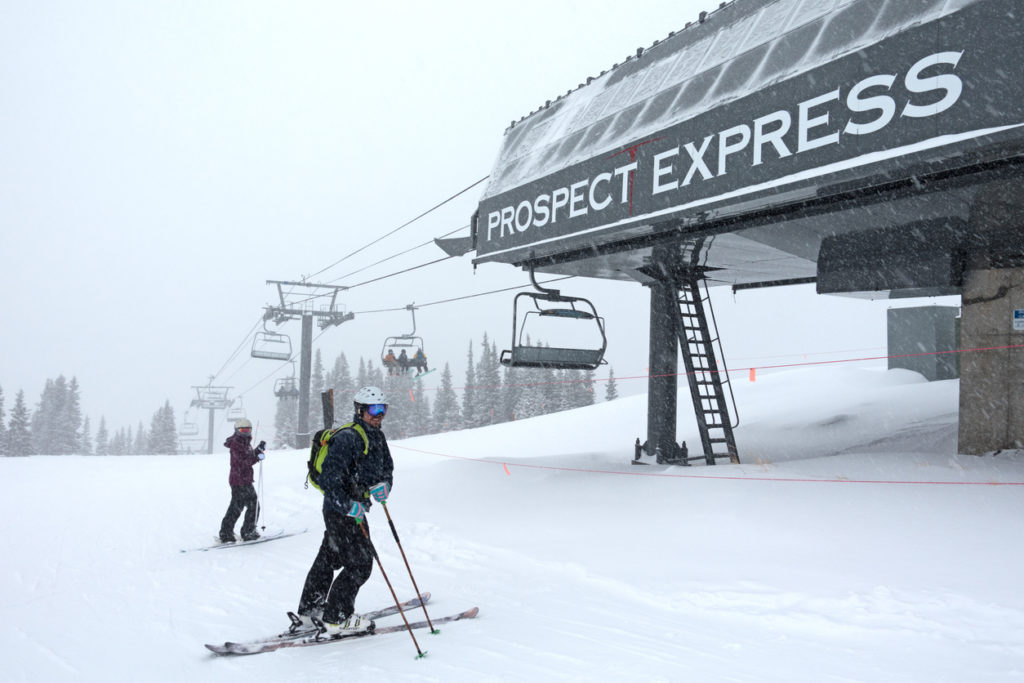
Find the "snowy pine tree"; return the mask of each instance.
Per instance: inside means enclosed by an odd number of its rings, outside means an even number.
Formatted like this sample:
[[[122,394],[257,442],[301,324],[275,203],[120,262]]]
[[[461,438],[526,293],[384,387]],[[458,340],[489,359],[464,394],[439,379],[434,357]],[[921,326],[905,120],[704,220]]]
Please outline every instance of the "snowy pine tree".
[[[518,368],[516,374],[518,389],[518,395],[515,405],[515,419],[523,419],[540,415],[548,410],[545,406],[545,383],[553,381],[553,371],[549,369],[529,368]],[[527,335],[526,346],[534,345],[529,335]],[[540,346],[540,341],[535,345]]]
[[[81,434],[82,420],[80,390],[77,378],[73,376],[67,387],[59,421],[62,427],[58,432],[60,439],[60,445],[63,454],[81,453]]]
[[[87,415],[83,421],[82,431],[80,437],[79,453],[83,455],[92,455],[91,425],[89,417]]]
[[[110,455],[109,441],[109,437],[104,415],[102,416],[97,430],[95,448],[95,454],[99,456]]]
[[[5,424],[4,395],[1,386],[0,389],[0,457],[7,455],[7,428]]]
[[[573,369],[564,371],[563,382],[563,391],[565,399],[565,409],[571,409],[594,404],[593,387],[593,378],[592,371],[586,371]]]
[[[477,383],[476,402],[478,408],[476,416],[476,425],[481,426],[501,422],[502,391],[500,367],[497,351],[496,344],[490,342],[485,331],[482,342],[482,349],[480,359],[477,365],[476,376]]]
[[[391,438],[399,439],[411,436],[413,405],[413,401],[410,394],[414,380],[408,375],[399,374],[383,377],[384,382],[381,386],[388,400],[388,410],[384,425],[385,432]]]
[[[278,398],[275,415],[275,434],[272,444],[274,449],[301,448],[302,444],[298,444],[296,435],[298,420],[298,397],[285,395]],[[336,419],[337,417],[337,404],[336,406]]]
[[[309,399],[310,413],[309,417],[311,428],[315,427],[313,431],[317,429],[323,424],[322,403],[321,395],[324,390],[326,385],[321,350],[317,349],[315,352],[311,371],[310,384],[310,401]]]
[[[557,395],[558,399],[558,406],[556,412],[567,410],[573,407],[575,382],[573,378],[573,370],[561,369],[555,371],[556,383],[558,391]]]
[[[356,385],[357,389],[363,387],[368,386],[368,377],[366,364],[363,358],[360,357],[356,380]]]
[[[608,401],[615,400],[618,396],[618,391],[613,369],[610,365],[609,369],[608,378],[605,391],[605,400]]]
[[[409,436],[419,436],[429,433],[430,423],[430,405],[424,389],[422,380],[418,380],[412,379],[412,388],[411,403],[409,409],[408,432]]]
[[[121,456],[127,454],[129,444],[131,440],[131,430],[130,426],[126,431],[122,426],[115,434],[111,442],[111,454]]]
[[[511,421],[523,417],[517,413],[524,389],[520,382],[523,374],[522,368],[506,367],[504,370],[502,398],[500,421],[502,422]]]
[[[470,340],[467,358],[467,364],[466,377],[463,389],[462,412],[462,424],[464,428],[472,428],[476,426],[476,420],[477,412],[475,403],[476,399],[476,376],[474,364],[473,347],[472,339]]]
[[[353,379],[352,379],[348,362],[344,353],[342,351],[337,358],[333,368],[331,385],[334,389],[335,403],[335,421],[345,413],[339,415],[337,406],[346,405],[351,402],[357,388]]]
[[[549,414],[561,410],[563,392],[560,383],[560,377],[556,376],[556,371],[550,368],[539,369],[540,409],[539,414]]]
[[[62,411],[66,390],[66,384],[61,376],[60,388],[52,379],[47,379],[35,410],[32,415],[31,422],[32,452],[36,454],[58,454],[58,439],[57,435],[59,415]]]
[[[7,431],[7,455],[14,456],[27,456],[33,454],[33,441],[31,433],[31,418],[25,402],[23,390],[19,390],[16,396]]]
[[[164,405],[154,413],[148,435],[146,449],[148,454],[177,454],[177,432],[173,408],[167,400]]]
[[[441,386],[434,402],[432,418],[432,432],[437,433],[457,430],[462,428],[462,423],[458,397],[453,388],[450,364],[446,363],[442,375]]]
[[[129,446],[129,454],[136,455],[148,454],[148,438],[142,421],[140,420],[134,441]]]
[[[367,381],[370,386],[383,387],[384,385],[384,374],[382,368],[374,365],[373,361],[371,359],[367,364]]]
[[[543,394],[543,373],[548,371],[531,368],[519,368],[516,373],[518,388],[518,398],[515,405],[515,419],[524,419],[542,414]]]
[[[583,392],[580,394],[584,397],[582,405],[585,406],[594,405],[596,402],[596,393],[594,387],[595,378],[594,377],[594,371],[589,369],[582,371],[583,376],[582,385]]]

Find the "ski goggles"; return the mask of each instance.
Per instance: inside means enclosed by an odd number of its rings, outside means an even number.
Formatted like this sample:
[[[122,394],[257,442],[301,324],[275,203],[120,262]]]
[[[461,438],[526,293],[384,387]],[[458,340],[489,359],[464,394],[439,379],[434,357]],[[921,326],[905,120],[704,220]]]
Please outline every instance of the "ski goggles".
[[[386,415],[387,409],[387,404],[372,404],[367,407],[366,411],[369,416],[374,417],[382,417]]]
[[[252,431],[252,427],[242,427],[237,430],[241,433],[248,434]]]

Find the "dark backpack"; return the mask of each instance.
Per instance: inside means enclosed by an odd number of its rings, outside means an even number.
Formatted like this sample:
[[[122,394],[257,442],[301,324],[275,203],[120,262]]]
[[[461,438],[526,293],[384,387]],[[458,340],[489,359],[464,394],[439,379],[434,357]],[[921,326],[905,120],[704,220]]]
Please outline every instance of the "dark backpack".
[[[367,455],[369,444],[368,438],[362,426],[353,422],[341,426],[335,429],[325,429],[317,431],[313,436],[310,451],[310,456],[307,463],[307,483],[303,486],[308,488],[309,483],[323,494],[323,490],[318,484],[318,478],[322,471],[322,467],[329,449],[329,444],[334,435],[345,429],[351,429],[361,436],[364,444],[363,455]]]

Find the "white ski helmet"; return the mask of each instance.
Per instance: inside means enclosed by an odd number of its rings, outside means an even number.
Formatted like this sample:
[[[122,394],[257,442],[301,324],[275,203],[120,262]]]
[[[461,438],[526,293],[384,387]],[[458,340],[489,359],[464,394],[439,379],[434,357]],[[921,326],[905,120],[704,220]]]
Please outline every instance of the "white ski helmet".
[[[234,425],[235,431],[243,428],[252,428],[252,425],[251,421],[245,418],[242,418],[235,421]]]
[[[361,405],[369,405],[380,404],[387,405],[387,400],[383,392],[380,388],[372,386],[367,386],[359,389],[354,396],[353,400],[357,408]]]

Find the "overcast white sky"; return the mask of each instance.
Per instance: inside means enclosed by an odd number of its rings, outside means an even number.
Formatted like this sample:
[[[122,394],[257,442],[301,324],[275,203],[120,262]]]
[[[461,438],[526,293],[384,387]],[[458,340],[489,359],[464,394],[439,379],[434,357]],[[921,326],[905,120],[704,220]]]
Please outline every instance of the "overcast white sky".
[[[272,362],[248,359],[248,332],[275,295],[266,279],[292,280],[315,273],[488,174],[508,123],[719,5],[709,0],[551,2],[528,0],[499,7],[477,2],[390,3],[150,2],[8,2],[0,5],[0,275],[0,378],[8,411],[19,388],[34,407],[46,378],[77,376],[94,431],[102,414],[112,429],[148,421],[167,398],[181,418],[196,385],[215,379],[244,393],[251,418],[273,424]],[[769,293],[715,294],[731,365],[751,364],[745,358],[866,348],[884,344],[884,305],[812,296],[809,287]],[[525,274],[510,266],[489,263],[474,272],[468,257],[354,289],[341,300],[355,312],[426,303],[527,282]],[[451,360],[461,384],[467,343],[486,329],[507,348],[511,331],[511,293],[418,310],[417,321],[434,366]],[[430,246],[353,275],[355,270],[467,224],[483,185],[440,210],[314,278],[349,285],[438,258],[442,252]],[[565,291],[592,297],[609,324],[609,358],[619,377],[646,370],[648,292],[637,285],[578,280]],[[408,313],[366,314],[321,336],[317,343],[329,361],[344,349],[351,362],[378,355],[384,336],[409,332]],[[645,392],[647,383],[638,379],[620,387],[626,393]],[[765,324],[794,331],[774,338],[762,332]],[[299,323],[282,327],[298,343]],[[225,365],[240,343],[244,352]],[[787,323],[804,306],[806,315]]]

